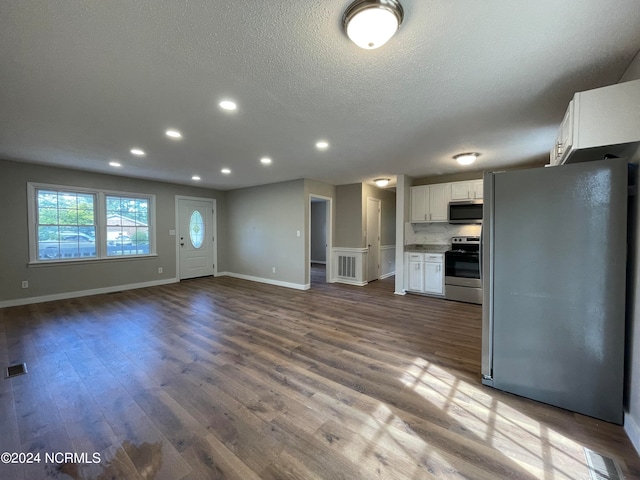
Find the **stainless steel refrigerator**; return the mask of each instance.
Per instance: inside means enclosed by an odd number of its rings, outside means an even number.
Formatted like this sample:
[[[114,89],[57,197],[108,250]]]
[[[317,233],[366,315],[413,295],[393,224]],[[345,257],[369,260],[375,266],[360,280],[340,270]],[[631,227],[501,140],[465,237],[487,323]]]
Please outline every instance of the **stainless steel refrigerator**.
[[[483,304],[482,374],[485,385],[618,424],[623,422],[623,395],[626,276],[628,167],[624,159],[614,159],[553,167],[485,174],[482,260]]]

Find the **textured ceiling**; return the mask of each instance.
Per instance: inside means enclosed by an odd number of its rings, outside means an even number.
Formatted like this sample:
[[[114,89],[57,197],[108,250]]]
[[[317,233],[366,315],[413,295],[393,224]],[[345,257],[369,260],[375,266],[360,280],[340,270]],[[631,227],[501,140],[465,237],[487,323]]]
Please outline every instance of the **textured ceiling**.
[[[201,175],[201,185],[224,190],[303,177],[340,185],[403,173],[420,176],[461,171],[450,156],[469,150],[483,153],[473,168],[478,170],[544,161],[572,93],[617,82],[640,47],[640,8],[637,0],[543,0],[532,2],[506,0],[402,1],[406,18],[398,34],[378,50],[364,51],[352,44],[343,33],[340,19],[350,0],[279,0],[187,1],[119,0],[99,1],[3,0],[0,4],[0,158],[41,163],[191,184],[191,175]],[[221,111],[216,104],[227,96],[237,101],[239,110],[231,114]],[[169,126],[181,130],[185,138],[174,142],[163,135]],[[313,145],[321,138],[331,142],[328,151],[318,152]],[[143,159],[132,156],[128,151],[137,145],[148,153]],[[258,159],[270,156],[274,164],[264,168]],[[124,165],[118,171],[107,164],[116,159]],[[220,174],[222,166],[233,169],[230,176]]]

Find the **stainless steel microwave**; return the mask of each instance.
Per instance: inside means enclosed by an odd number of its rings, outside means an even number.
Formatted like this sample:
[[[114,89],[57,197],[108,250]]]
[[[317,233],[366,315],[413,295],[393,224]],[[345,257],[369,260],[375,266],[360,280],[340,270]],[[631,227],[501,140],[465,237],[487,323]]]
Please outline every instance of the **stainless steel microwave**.
[[[449,203],[448,214],[448,219],[450,224],[481,224],[483,216],[483,200],[466,200],[464,201],[455,201]]]

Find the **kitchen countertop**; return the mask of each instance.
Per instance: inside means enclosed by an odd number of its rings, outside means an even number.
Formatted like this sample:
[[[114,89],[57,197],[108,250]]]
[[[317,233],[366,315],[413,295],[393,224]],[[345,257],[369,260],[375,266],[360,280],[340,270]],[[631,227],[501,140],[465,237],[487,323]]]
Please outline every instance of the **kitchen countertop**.
[[[450,249],[450,245],[446,244],[408,244],[410,245],[405,245],[404,250],[405,252],[424,253],[443,253]]]

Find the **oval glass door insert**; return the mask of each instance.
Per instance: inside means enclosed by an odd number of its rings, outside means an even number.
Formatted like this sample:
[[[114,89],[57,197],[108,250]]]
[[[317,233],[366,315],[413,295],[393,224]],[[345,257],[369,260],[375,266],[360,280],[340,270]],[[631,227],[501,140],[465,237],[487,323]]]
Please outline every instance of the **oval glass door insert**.
[[[205,231],[205,227],[203,219],[199,211],[195,210],[191,215],[190,219],[189,228],[190,240],[194,248],[198,249],[202,246],[204,238]]]

